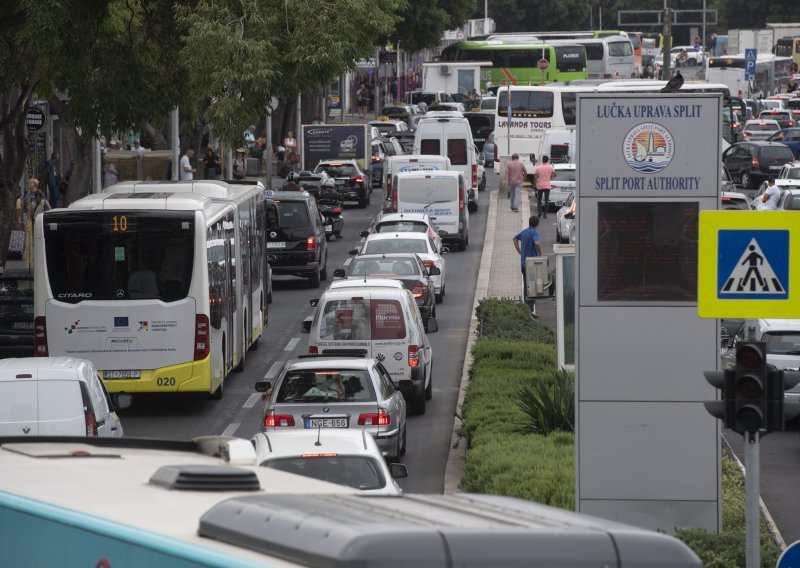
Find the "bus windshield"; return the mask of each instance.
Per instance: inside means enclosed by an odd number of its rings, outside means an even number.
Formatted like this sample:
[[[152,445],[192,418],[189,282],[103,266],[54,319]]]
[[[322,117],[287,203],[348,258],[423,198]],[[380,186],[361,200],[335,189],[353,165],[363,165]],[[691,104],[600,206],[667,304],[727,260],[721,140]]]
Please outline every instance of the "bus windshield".
[[[161,212],[113,211],[53,211],[46,214],[44,229],[47,274],[54,298],[60,301],[74,304],[84,300],[111,300],[156,299],[171,303],[186,297],[191,283],[194,254],[194,213],[190,211],[165,211]]]
[[[554,108],[554,93],[545,91],[512,91],[511,101],[512,113],[512,117],[552,117]],[[508,115],[508,108],[509,104],[507,91],[504,91],[499,94],[498,103],[497,114],[504,117]]]

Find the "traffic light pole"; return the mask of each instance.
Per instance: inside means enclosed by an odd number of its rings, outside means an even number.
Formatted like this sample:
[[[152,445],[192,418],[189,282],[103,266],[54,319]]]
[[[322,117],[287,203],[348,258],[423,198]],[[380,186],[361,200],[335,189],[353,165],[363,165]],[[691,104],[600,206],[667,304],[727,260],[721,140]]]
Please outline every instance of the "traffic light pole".
[[[759,432],[754,433],[746,433],[744,446],[745,460],[745,496],[746,568],[760,568],[760,519],[759,496],[760,474],[760,451]]]

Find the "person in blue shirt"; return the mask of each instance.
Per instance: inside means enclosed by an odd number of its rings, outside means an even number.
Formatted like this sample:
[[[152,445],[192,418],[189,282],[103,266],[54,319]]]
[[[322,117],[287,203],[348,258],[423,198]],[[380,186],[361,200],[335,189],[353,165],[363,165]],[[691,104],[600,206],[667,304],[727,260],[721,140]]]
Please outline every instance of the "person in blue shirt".
[[[526,258],[539,256],[543,255],[540,243],[540,236],[537,229],[539,222],[539,217],[535,215],[529,218],[529,227],[517,234],[513,239],[513,243],[516,250],[520,255],[523,280],[523,297],[525,302],[529,307],[531,311],[531,318],[537,319],[535,312],[535,299],[527,297],[526,266]]]

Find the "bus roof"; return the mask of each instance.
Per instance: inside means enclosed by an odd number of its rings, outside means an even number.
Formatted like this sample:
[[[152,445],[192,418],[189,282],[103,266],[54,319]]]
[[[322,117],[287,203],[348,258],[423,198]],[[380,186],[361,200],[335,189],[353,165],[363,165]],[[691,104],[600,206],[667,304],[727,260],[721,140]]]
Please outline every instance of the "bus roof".
[[[69,209],[95,210],[187,210],[204,211],[205,215],[210,215],[217,209],[221,208],[221,205],[210,198],[199,194],[170,192],[132,192],[128,193],[112,191],[105,192],[88,195],[70,204]]]
[[[120,182],[105,189],[104,192],[111,193],[193,193],[215,199],[225,199],[237,202],[248,199],[254,194],[262,193],[265,187],[260,183],[243,183],[215,180],[171,181],[141,181],[133,180]]]

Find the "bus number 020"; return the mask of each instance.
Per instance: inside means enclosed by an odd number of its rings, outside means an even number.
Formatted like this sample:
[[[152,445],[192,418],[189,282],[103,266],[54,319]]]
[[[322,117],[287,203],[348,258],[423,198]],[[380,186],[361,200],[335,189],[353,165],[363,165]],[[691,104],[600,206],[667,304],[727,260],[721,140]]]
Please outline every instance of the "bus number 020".
[[[123,232],[127,231],[127,217],[124,215],[116,216],[116,214],[113,218],[113,232]]]
[[[173,377],[158,377],[156,381],[158,386],[163,387],[172,387],[176,386],[176,379]]]

